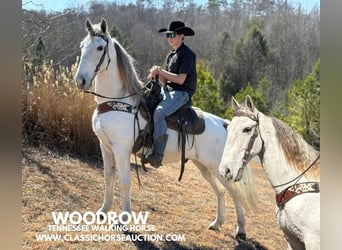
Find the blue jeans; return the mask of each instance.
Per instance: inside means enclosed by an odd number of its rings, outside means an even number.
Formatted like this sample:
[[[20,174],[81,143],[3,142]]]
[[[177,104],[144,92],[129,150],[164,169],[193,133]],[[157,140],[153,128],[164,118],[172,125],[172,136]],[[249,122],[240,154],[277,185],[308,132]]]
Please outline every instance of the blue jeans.
[[[154,112],[154,131],[153,138],[154,136],[154,141],[156,141],[158,137],[163,135],[167,133],[167,128],[166,117],[171,115],[172,114],[189,101],[190,98],[188,93],[185,91],[173,90],[169,90],[166,88],[162,88],[161,92],[163,96],[163,100],[159,103],[155,111]]]

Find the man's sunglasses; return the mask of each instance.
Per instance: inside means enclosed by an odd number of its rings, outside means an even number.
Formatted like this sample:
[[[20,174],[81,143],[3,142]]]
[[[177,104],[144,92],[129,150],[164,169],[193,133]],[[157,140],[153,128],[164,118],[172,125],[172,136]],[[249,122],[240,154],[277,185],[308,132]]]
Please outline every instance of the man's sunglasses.
[[[177,33],[166,33],[166,38],[175,38],[177,35]]]

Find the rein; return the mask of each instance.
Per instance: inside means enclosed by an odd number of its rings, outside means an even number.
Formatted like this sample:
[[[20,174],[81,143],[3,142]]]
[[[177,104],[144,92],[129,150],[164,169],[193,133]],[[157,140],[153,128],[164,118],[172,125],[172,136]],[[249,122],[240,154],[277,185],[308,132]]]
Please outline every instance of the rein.
[[[140,93],[142,91],[146,89],[149,84],[149,82],[148,82],[142,86],[142,88],[128,95],[121,97],[110,97],[102,95],[92,91],[85,90],[82,92],[87,93],[88,93],[98,97],[105,98],[105,99],[118,100],[124,99],[135,95]]]
[[[310,167],[313,167],[320,157],[320,155],[318,155],[318,156],[302,173],[293,179],[285,183],[278,185],[274,185],[274,186],[272,185],[273,188],[281,187],[285,185],[289,184],[295,181],[296,181],[296,184],[302,176],[309,170],[312,168]]]
[[[130,94],[126,96],[120,97],[110,97],[99,94],[95,92],[91,91],[84,90],[83,92],[91,94],[98,97],[114,100],[118,100],[127,98],[137,94],[142,90],[146,88],[144,87],[147,85],[144,85],[141,89]]]

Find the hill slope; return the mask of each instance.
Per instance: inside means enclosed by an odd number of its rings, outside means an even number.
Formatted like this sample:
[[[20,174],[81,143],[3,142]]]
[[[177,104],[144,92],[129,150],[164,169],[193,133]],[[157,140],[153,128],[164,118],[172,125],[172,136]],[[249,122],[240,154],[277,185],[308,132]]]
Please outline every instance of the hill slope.
[[[191,162],[187,163],[182,182],[178,182],[179,164],[163,166],[158,169],[148,168],[148,172],[139,171],[143,187],[139,188],[134,168],[131,172],[132,182],[131,194],[133,211],[149,211],[148,224],[155,225],[155,234],[179,236],[181,240],[161,241],[152,239],[143,241],[119,241],[115,242],[101,241],[37,241],[36,234],[58,234],[74,236],[83,232],[53,232],[47,227],[53,224],[52,212],[57,211],[69,212],[76,211],[83,213],[90,211],[96,212],[102,203],[104,188],[103,174],[102,169],[68,156],[61,156],[49,150],[24,147],[23,151],[22,170],[22,243],[23,249],[273,249],[286,249],[286,242],[276,220],[274,194],[259,165],[255,163],[251,165],[255,178],[255,182],[260,203],[258,211],[252,211],[246,212],[246,219],[247,241],[238,243],[234,238],[236,223],[235,209],[231,198],[226,194],[226,221],[218,232],[206,229],[216,214],[216,198],[211,188]],[[111,210],[120,213],[121,203],[116,180],[114,203]],[[135,237],[137,233],[127,233],[128,237]],[[137,234],[151,234],[151,232],[140,232]],[[101,233],[92,231],[87,233],[96,234]],[[120,232],[110,232],[110,234],[120,234]]]

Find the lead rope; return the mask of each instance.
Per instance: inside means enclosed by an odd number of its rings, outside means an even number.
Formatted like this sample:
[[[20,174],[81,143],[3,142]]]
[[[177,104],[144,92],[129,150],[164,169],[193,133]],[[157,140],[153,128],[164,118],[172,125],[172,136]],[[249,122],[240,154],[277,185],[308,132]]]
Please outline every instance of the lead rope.
[[[142,188],[141,180],[140,182],[140,177],[138,169],[137,158],[137,152],[134,153],[135,163],[135,168],[137,176],[139,186],[139,190],[141,186]],[[135,133],[136,129],[135,128],[136,128],[136,124],[137,124],[139,133],[140,133],[140,125],[138,115],[138,110],[135,114],[134,118],[134,139],[136,138]],[[144,164],[142,164],[142,167],[145,172],[147,172],[147,170]]]

